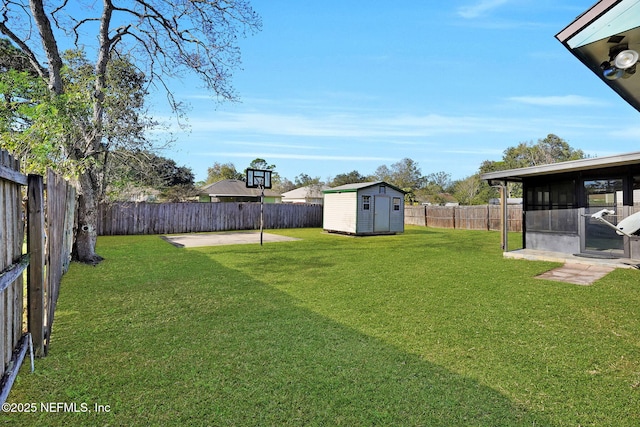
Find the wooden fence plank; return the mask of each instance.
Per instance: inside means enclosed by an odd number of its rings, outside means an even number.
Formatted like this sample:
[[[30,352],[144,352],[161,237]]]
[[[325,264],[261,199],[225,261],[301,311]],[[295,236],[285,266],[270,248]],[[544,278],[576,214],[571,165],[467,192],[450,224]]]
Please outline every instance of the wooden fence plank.
[[[0,273],[0,292],[4,291],[7,288],[16,280],[22,276],[22,274],[27,267],[29,263],[29,254],[23,254],[17,263],[13,264],[7,268],[4,272]]]
[[[32,335],[35,355],[44,357],[45,329],[45,275],[44,219],[43,177],[36,175],[29,175],[28,196],[28,247],[31,259],[28,274],[29,278],[28,295],[28,329]]]
[[[52,331],[59,292],[62,277],[69,267],[71,250],[73,241],[73,226],[75,218],[75,190],[64,178],[48,170],[46,184],[47,189],[46,206],[46,271],[44,329],[44,353],[47,354]]]
[[[2,378],[0,385],[0,404],[5,403],[14,382],[16,378],[27,351],[29,343],[29,335],[25,333],[16,344],[16,346],[11,358],[14,362]]]
[[[12,165],[3,164],[0,165],[0,179],[22,185],[27,185],[27,176],[21,173],[12,167]]]

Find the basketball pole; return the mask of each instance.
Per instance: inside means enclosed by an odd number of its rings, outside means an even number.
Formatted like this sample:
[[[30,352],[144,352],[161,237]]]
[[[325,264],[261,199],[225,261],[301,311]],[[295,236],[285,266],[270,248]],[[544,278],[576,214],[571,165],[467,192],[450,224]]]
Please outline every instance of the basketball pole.
[[[263,246],[263,229],[264,221],[263,217],[264,211],[263,213],[264,199],[264,184],[260,184],[261,193],[260,204],[260,245]]]
[[[264,192],[265,188],[271,188],[271,170],[263,170],[248,168],[246,170],[246,184],[247,188],[259,188],[261,192],[260,193],[260,244],[262,247],[263,243],[264,217]]]

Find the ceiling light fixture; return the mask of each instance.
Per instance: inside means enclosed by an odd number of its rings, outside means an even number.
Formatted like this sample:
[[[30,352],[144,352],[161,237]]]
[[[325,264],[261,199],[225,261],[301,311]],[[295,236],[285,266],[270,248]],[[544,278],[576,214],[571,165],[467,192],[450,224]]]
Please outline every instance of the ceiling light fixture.
[[[616,80],[622,78],[627,78],[636,72],[636,65],[639,59],[639,55],[637,51],[628,49],[628,44],[621,44],[611,48],[609,52],[609,61],[605,61],[600,65],[604,78],[608,80]]]
[[[612,66],[610,62],[606,61],[601,64],[603,72],[603,76],[608,80],[616,80],[622,77],[625,73],[625,69],[619,69],[614,66]]]
[[[614,62],[616,68],[625,70],[631,67],[636,64],[639,58],[639,54],[634,50],[627,50],[620,51],[615,57]]]

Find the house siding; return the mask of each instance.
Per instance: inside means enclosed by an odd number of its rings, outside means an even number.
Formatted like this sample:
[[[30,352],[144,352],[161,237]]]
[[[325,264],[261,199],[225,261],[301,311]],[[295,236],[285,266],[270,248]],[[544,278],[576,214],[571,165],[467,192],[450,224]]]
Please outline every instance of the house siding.
[[[344,232],[349,233],[356,233],[357,215],[357,211],[356,207],[357,201],[357,192],[349,192],[345,193],[330,193],[325,195],[324,202],[323,228],[328,231]]]

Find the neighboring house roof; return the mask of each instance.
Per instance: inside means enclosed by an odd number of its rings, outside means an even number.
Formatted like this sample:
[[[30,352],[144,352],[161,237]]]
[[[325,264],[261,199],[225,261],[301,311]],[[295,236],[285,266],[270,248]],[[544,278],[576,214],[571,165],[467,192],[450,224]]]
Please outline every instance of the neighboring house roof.
[[[206,186],[201,190],[201,194],[205,194],[214,197],[257,197],[261,195],[261,190],[256,188],[247,188],[245,181],[237,180],[227,179]],[[267,197],[280,197],[282,196],[278,193],[269,189],[265,189],[263,194]]]
[[[592,170],[621,166],[634,165],[640,164],[640,152],[633,152],[625,154],[576,160],[536,166],[486,173],[481,176],[482,179],[489,180],[522,181],[523,178],[544,175]]]
[[[383,181],[377,181],[371,182],[347,184],[331,188],[323,191],[324,194],[333,193],[352,192],[356,192],[361,189],[376,186],[383,185],[392,188],[401,193],[406,194],[404,190]]]
[[[323,191],[331,188],[325,185],[320,186],[314,185],[297,188],[293,190],[282,193],[283,200],[290,199],[301,199],[312,198],[319,199],[323,197]]]

